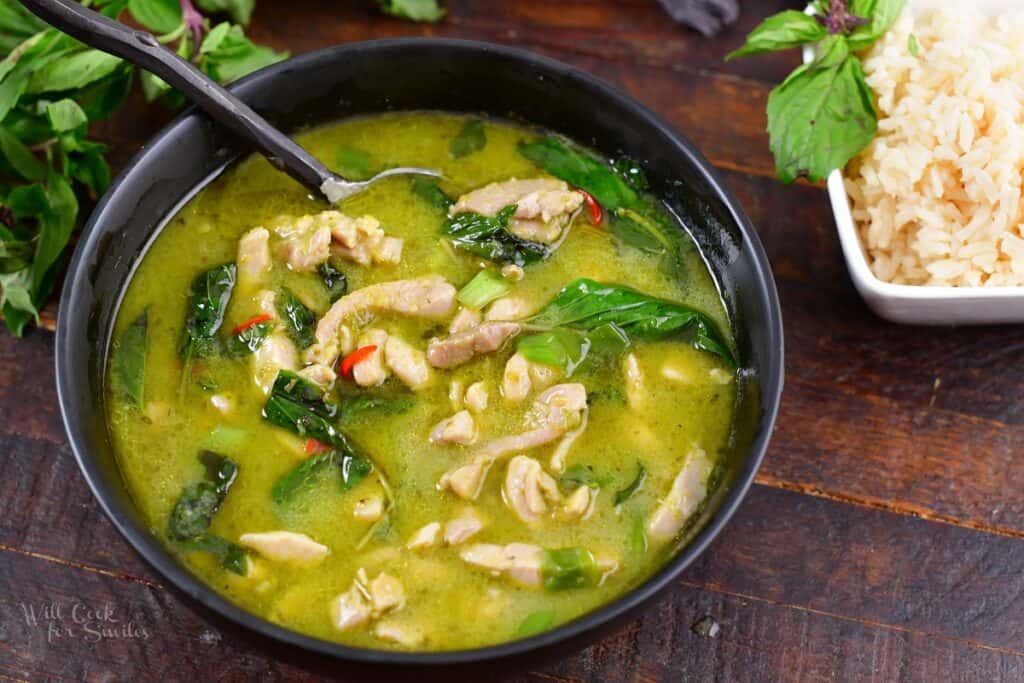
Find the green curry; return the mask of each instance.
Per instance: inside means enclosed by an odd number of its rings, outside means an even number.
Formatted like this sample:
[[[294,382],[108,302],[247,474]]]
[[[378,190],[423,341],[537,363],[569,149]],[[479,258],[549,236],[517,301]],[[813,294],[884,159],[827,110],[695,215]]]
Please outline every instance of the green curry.
[[[439,168],[444,180],[392,178],[330,210],[261,158],[246,159],[210,185],[172,219],[138,266],[120,310],[108,369],[109,429],[127,486],[151,527],[198,576],[243,608],[296,631],[360,647],[432,650],[471,648],[523,637],[574,619],[636,586],[661,565],[712,487],[732,429],[736,389],[729,322],[701,255],[646,188],[641,169],[628,161],[608,162],[566,140],[500,122],[433,113],[398,113],[349,120],[301,135],[302,144],[352,178],[394,165]]]

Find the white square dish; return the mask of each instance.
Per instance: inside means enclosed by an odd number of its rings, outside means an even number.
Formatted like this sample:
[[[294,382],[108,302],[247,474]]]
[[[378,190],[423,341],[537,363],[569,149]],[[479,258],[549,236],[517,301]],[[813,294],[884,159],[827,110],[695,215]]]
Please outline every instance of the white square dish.
[[[830,173],[827,186],[842,249],[852,281],[869,308],[882,318],[899,323],[925,325],[962,325],[1024,322],[1024,287],[960,287],[901,285],[888,283],[877,278],[871,270],[853,216],[841,169]],[[1019,7],[1016,0],[978,0],[979,9],[995,12]],[[803,51],[803,63],[809,63],[814,57],[813,48],[805,47]],[[917,8],[942,5],[928,0],[918,0],[912,4]]]

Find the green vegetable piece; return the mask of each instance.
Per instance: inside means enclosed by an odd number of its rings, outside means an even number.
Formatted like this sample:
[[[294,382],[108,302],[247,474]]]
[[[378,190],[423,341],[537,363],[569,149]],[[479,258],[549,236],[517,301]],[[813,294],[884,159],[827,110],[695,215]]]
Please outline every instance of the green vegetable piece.
[[[531,362],[558,367],[564,370],[567,377],[571,377],[575,371],[588,356],[591,344],[587,335],[574,330],[559,328],[549,331],[520,337],[517,343],[517,351]]]
[[[183,19],[181,6],[177,0],[129,0],[128,9],[134,19],[152,32],[163,34],[172,32],[182,24]]]
[[[383,12],[405,19],[421,22],[437,22],[444,16],[445,11],[440,5],[439,0],[377,0],[379,6]]]
[[[823,180],[834,170],[841,168],[872,141],[877,130],[877,117],[872,92],[867,84],[860,62],[851,55],[847,42],[842,36],[830,36],[821,43],[819,57],[813,62],[797,69],[779,86],[772,90],[768,103],[768,126],[771,149],[775,157],[778,177],[789,184],[802,176],[815,181]]]
[[[415,176],[411,181],[411,190],[414,195],[438,209],[446,212],[451,205],[454,204],[454,200],[445,193],[436,182],[425,177],[421,176]]]
[[[450,155],[454,160],[467,156],[484,148],[487,143],[486,134],[483,122],[479,119],[470,119],[450,142]]]
[[[469,308],[481,310],[489,303],[507,294],[511,289],[510,283],[498,273],[485,269],[477,273],[458,293],[457,297],[458,301]]]
[[[249,24],[256,0],[198,0],[197,4],[204,12],[213,13],[226,13],[234,22],[245,25]]]
[[[563,180],[572,186],[585,190],[605,209],[613,212],[620,208],[635,206],[639,199],[637,192],[617,173],[602,161],[583,151],[578,149],[556,136],[549,136],[537,142],[520,142],[518,146],[519,153],[551,174]]]
[[[411,409],[416,403],[416,399],[408,396],[390,397],[380,397],[361,395],[354,398],[344,400],[340,411],[343,420],[347,421],[360,418],[371,412],[373,418],[382,415],[391,415],[404,413]]]
[[[774,51],[779,51],[817,42],[829,35],[826,27],[814,17],[795,10],[787,10],[767,18],[749,34],[744,45],[739,49],[728,54],[726,60]]]
[[[853,30],[848,39],[849,47],[852,52],[864,50],[876,42],[892,25],[903,11],[906,0],[849,0],[849,12],[856,17],[870,18],[870,22]]]
[[[120,67],[122,63],[120,59],[100,51],[90,49],[73,54],[64,58],[51,60],[38,70],[33,73],[24,90],[25,94],[36,94],[68,91],[83,87],[107,76]]]
[[[372,176],[371,161],[369,155],[362,151],[351,147],[342,147],[338,149],[336,160],[336,170],[344,177],[348,179],[357,181],[366,179]]]
[[[640,164],[629,158],[623,157],[612,162],[612,167],[615,171],[621,177],[632,187],[639,192],[643,192],[649,190],[649,183],[643,170]]]
[[[633,496],[642,486],[646,478],[646,470],[642,463],[638,463],[638,470],[636,475],[632,481],[624,488],[616,492],[614,499],[614,505],[617,507]]]
[[[194,539],[206,533],[212,521],[213,516],[221,505],[237,475],[238,469],[236,464],[230,459],[205,450],[199,457],[206,470],[206,479],[188,486],[183,491],[172,510],[168,524],[168,534],[175,541],[186,541]]]
[[[229,83],[249,73],[287,58],[288,54],[276,52],[270,48],[255,44],[246,37],[244,31],[240,26],[232,25],[227,30],[215,35],[216,40],[209,40],[217,29],[212,30],[200,50],[200,69],[206,74],[222,83]]]
[[[209,552],[219,559],[223,568],[236,574],[243,576],[248,574],[248,554],[245,549],[219,536],[207,533],[178,542],[184,550]]]
[[[307,348],[315,342],[316,315],[308,308],[288,289],[283,289],[277,299],[277,310],[286,323],[286,330],[301,350]]]
[[[293,372],[282,370],[278,375],[262,412],[263,418],[274,425],[287,429],[302,437],[310,437],[349,453],[355,452],[348,440],[335,426],[332,421],[337,417],[337,406],[327,399],[323,389],[312,383],[305,380]]]
[[[348,292],[348,283],[346,275],[328,262],[325,262],[318,267],[318,273],[327,291],[329,300],[334,303]]]
[[[318,478],[332,466],[338,466],[342,490],[347,491],[352,489],[373,471],[373,465],[368,459],[353,453],[347,453],[336,450],[330,450],[316,455],[298,464],[277,481],[272,490],[272,499],[277,506],[285,506],[303,492],[309,489]]]
[[[249,439],[249,432],[242,428],[223,425],[217,425],[211,431],[203,443],[207,448],[218,451],[237,451],[241,449]]]
[[[459,213],[449,219],[443,230],[443,234],[447,235],[455,246],[493,261],[503,263],[510,263],[522,266],[545,259],[551,252],[546,245],[521,239],[508,230],[508,226],[516,210],[515,204],[504,208],[494,217],[485,216],[472,212]]]
[[[189,297],[185,326],[185,340],[182,346],[182,356],[186,359],[209,357],[216,349],[216,335],[223,323],[225,314],[236,280],[236,266],[232,262],[212,268],[201,274],[194,280]]]
[[[645,553],[648,548],[644,518],[638,514],[633,517],[630,539],[630,549],[633,554],[639,555]]]
[[[590,465],[577,464],[569,467],[564,472],[559,478],[559,483],[563,488],[570,489],[574,489],[580,486],[588,486],[602,488],[611,483],[612,479],[610,476],[596,474]]]
[[[908,37],[908,52],[914,57],[919,57],[920,53],[920,49],[919,44],[914,34],[910,34]]]
[[[566,327],[585,331],[612,324],[631,339],[662,339],[687,332],[692,333],[691,344],[695,348],[719,355],[733,368],[735,362],[725,342],[710,319],[702,313],[679,304],[655,298],[625,287],[602,284],[584,277],[569,283],[536,314],[525,321],[535,327],[544,328]]]
[[[148,309],[138,316],[121,334],[111,353],[112,373],[117,390],[137,409],[142,409],[145,403],[144,396],[144,388],[146,361],[148,345]]]
[[[229,338],[226,344],[226,351],[230,357],[239,358],[252,354],[262,345],[273,329],[274,323],[269,321],[254,324]]]
[[[339,463],[341,471],[342,490],[350,490],[354,488],[373,471],[373,465],[369,460],[360,456],[349,453],[341,455]]]
[[[555,611],[549,609],[531,613],[525,618],[518,628],[515,634],[517,637],[524,638],[549,630],[555,621],[556,615]]]
[[[596,561],[589,550],[579,547],[570,547],[566,548],[544,550],[541,568],[544,587],[548,590],[555,591],[586,587],[595,585],[600,576]]]

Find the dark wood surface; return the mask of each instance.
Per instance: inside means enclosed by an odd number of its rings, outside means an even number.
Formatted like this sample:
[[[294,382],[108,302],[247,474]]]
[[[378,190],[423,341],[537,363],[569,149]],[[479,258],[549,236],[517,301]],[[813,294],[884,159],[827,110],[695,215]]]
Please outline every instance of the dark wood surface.
[[[653,2],[637,0],[454,0],[442,25],[422,26],[381,18],[366,2],[260,1],[251,32],[259,40],[298,53],[339,42],[408,34],[468,37],[523,46],[578,65],[624,88],[691,137],[719,169],[749,212],[771,256],[783,304],[787,347],[787,385],[777,431],[756,484],[731,525],[660,603],[616,635],[558,662],[510,676],[516,681],[1024,681],[1024,465],[1018,462],[1024,430],[1024,406],[1016,392],[1024,377],[1024,347],[1015,328],[926,329],[893,326],[870,314],[847,277],[825,195],[818,186],[778,184],[763,129],[767,91],[797,63],[795,53],[727,64],[721,59],[761,17],[797,3],[774,0],[746,1],[740,24],[713,41],[671,24]],[[66,444],[54,393],[52,333],[36,330],[20,341],[0,331],[0,636],[0,680],[217,680],[368,679],[341,666],[276,648],[213,617],[174,591],[133,553],[95,504]],[[115,167],[122,165],[171,114],[145,107],[137,93],[123,112],[96,132],[111,145]],[[102,639],[76,626],[74,605],[112,612]],[[700,637],[691,627],[707,615],[721,625],[717,637]],[[46,606],[61,606],[61,615],[41,613]]]

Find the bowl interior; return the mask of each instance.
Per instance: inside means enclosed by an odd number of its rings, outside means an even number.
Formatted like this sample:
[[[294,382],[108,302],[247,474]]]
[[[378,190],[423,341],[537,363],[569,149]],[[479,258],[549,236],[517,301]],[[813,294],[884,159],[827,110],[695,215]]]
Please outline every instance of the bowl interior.
[[[306,55],[259,72],[234,87],[234,91],[283,130],[294,131],[353,115],[400,109],[430,109],[474,112],[521,121],[559,132],[610,155],[627,154],[643,164],[655,193],[666,201],[696,239],[713,269],[735,328],[743,377],[736,433],[721,485],[686,539],[687,546],[648,582],[623,598],[558,629],[523,641],[457,653],[408,654],[354,649],[309,638],[270,624],[228,603],[199,582],[168,553],[140,521],[123,484],[107,439],[102,393],[104,359],[120,298],[135,266],[163,224],[189,198],[249,149],[206,118],[190,111],[170,125],[139,154],[97,208],[76,251],[62,297],[57,344],[58,387],[66,428],[82,469],[106,512],[138,551],[179,588],[225,616],[279,640],[352,660],[406,664],[470,662],[504,657],[553,646],[631,612],[665,586],[704,549],[732,513],[753,478],[773,424],[782,384],[781,320],[774,286],[761,245],[741,210],[691,145],[646,110],[614,89],[570,67],[525,52],[484,44],[445,40],[393,40],[344,46]]]

